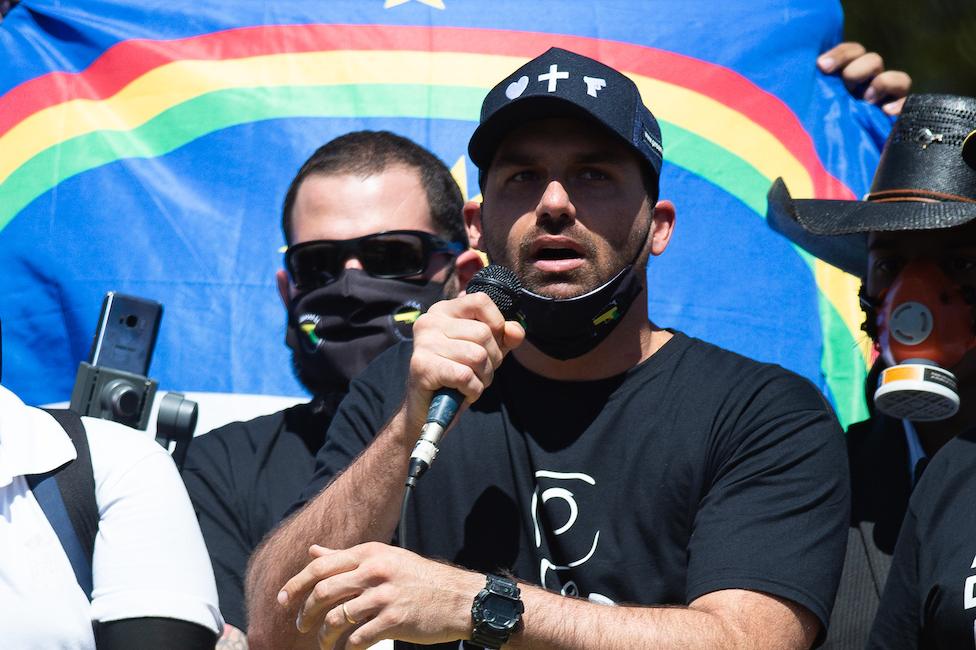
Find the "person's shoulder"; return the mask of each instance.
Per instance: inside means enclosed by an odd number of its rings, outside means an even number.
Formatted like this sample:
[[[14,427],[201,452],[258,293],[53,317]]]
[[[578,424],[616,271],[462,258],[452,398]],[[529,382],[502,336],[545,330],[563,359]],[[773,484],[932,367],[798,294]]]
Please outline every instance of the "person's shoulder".
[[[932,463],[938,462],[949,467],[967,467],[971,469],[976,455],[976,427],[950,439],[933,457]]]
[[[250,420],[231,422],[194,437],[190,442],[182,470],[184,477],[197,471],[213,472],[216,466],[225,467],[225,472],[259,453],[260,449],[267,446],[282,428],[286,413],[289,409],[259,416]]]
[[[760,394],[787,400],[794,409],[831,410],[821,391],[810,381],[794,372],[773,363],[762,362],[702,340],[675,331],[675,337],[682,345],[679,366],[698,383],[727,391],[744,399],[746,395]]]
[[[285,409],[255,417],[249,420],[242,420],[230,422],[215,428],[199,436],[201,439],[208,436],[221,437],[232,437],[242,435],[250,431],[265,431],[277,427],[285,418],[286,413],[294,409],[305,406],[307,404],[300,404]]]
[[[674,339],[686,341],[686,356],[697,363],[705,363],[714,364],[720,369],[735,372],[751,372],[795,375],[795,374],[775,364],[760,361],[698,338],[686,335],[676,330]]]
[[[953,529],[957,532],[968,529],[972,523],[972,504],[976,494],[976,472],[972,471],[976,463],[976,431],[970,431],[951,439],[932,457],[911,493],[908,508],[915,518],[918,537],[946,535],[935,531]]]
[[[313,400],[308,402],[297,404],[283,410],[242,421],[231,422],[194,438],[189,447],[183,469],[184,476],[200,471],[213,472],[215,467],[223,467],[226,472],[253,471],[267,461],[270,456],[293,459],[302,456],[312,457],[323,443],[326,431],[334,413],[335,404],[326,400]]]
[[[93,417],[83,416],[81,419],[86,432],[93,463],[107,461],[116,462],[123,466],[144,457],[160,455],[168,456],[167,452],[145,431],[135,429],[113,421]]]
[[[912,495],[912,501],[924,500],[928,495],[946,493],[961,495],[970,500],[976,491],[976,474],[973,470],[976,465],[976,428],[959,435],[948,441],[930,460]]]
[[[243,445],[252,447],[261,439],[271,435],[283,425],[287,413],[292,410],[305,405],[297,405],[280,411],[263,415],[247,420],[230,422],[195,437],[190,445],[190,449],[213,451],[218,449],[239,448]]]
[[[155,484],[155,489],[165,490],[183,487],[177,469],[168,452],[145,431],[137,430],[115,422],[91,417],[82,417],[89,446],[97,497],[101,505],[132,491],[132,485],[136,482]]]

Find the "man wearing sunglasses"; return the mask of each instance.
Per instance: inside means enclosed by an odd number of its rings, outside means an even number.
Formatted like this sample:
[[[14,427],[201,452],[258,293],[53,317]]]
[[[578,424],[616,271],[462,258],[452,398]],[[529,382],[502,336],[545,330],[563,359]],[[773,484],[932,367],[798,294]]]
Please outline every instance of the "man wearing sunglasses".
[[[459,640],[476,647],[589,648],[808,648],[825,629],[844,558],[849,497],[842,432],[821,394],[809,383],[778,367],[760,364],[648,321],[648,291],[667,291],[667,278],[644,273],[650,256],[665,253],[675,222],[674,205],[656,199],[663,152],[659,125],[628,78],[599,62],[555,47],[519,68],[488,93],[468,152],[480,171],[484,202],[464,206],[471,240],[520,279],[520,323],[509,320],[480,292],[439,303],[417,321],[413,344],[398,346],[372,364],[357,381],[333,421],[304,509],[284,523],[256,553],[249,572],[252,647],[363,647],[385,638],[457,649]],[[414,488],[398,533],[409,549],[392,548],[411,454],[436,390],[455,387],[466,400],[430,469]]]
[[[338,137],[320,148],[304,163],[288,189],[283,206],[282,226],[287,244],[283,269],[277,272],[277,285],[288,316],[286,342],[292,351],[294,371],[313,397],[310,402],[249,421],[232,423],[194,440],[182,472],[201,524],[215,570],[222,612],[232,629],[225,643],[247,628],[242,590],[246,563],[255,546],[293,504],[312,475],[314,460],[336,408],[352,380],[372,359],[392,344],[411,337],[412,323],[437,300],[455,296],[482,264],[478,254],[468,249],[461,211],[463,198],[447,167],[421,146],[392,133],[361,131]]]

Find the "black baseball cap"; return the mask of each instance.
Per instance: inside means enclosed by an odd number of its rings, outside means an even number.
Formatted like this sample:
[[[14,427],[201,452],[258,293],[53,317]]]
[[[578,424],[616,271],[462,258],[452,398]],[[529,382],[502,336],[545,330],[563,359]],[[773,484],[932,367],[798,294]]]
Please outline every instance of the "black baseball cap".
[[[469,157],[484,175],[487,170],[501,141],[510,130],[529,121],[554,117],[573,117],[594,120],[627,143],[651,169],[655,178],[659,177],[663,159],[663,150],[660,126],[651,112],[644,104],[635,83],[625,75],[593,59],[559,48],[552,48],[523,65],[492,89],[483,101],[479,125],[471,137],[468,148]]]

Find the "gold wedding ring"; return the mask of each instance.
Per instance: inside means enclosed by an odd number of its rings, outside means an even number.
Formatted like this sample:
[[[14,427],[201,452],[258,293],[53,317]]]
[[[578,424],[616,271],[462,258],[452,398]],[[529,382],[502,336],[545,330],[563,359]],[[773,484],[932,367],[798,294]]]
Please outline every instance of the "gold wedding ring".
[[[346,603],[342,603],[341,608],[343,614],[347,622],[352,625],[358,625],[358,622],[351,617],[346,608]]]

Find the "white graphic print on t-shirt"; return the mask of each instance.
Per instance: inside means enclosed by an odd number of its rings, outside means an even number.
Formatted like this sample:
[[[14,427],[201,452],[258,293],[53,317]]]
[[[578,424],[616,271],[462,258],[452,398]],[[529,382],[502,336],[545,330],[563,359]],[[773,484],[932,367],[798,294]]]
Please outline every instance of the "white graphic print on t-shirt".
[[[597,485],[595,479],[584,473],[540,470],[535,472],[536,486],[532,496],[531,510],[534,526],[535,544],[537,549],[542,548],[543,522],[550,522],[552,536],[560,536],[570,532],[581,521],[579,507],[574,491]],[[544,557],[540,560],[540,584],[549,589],[558,588],[561,594],[572,596],[584,596],[592,601],[604,604],[615,604],[610,598],[598,593],[581,594],[580,587],[574,580],[569,580],[560,586],[561,581],[555,576],[557,572],[566,571],[584,564],[594,556],[599,546],[600,529],[592,532],[592,540],[587,547],[581,547],[577,557],[561,564],[555,563],[552,559]],[[579,539],[590,540],[587,531],[577,530],[573,535]],[[540,518],[540,509],[547,515]]]

